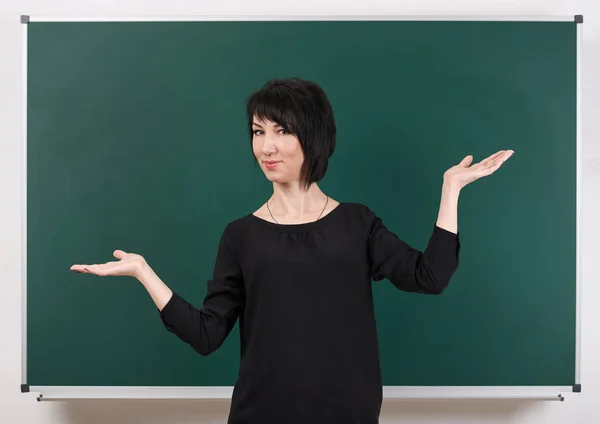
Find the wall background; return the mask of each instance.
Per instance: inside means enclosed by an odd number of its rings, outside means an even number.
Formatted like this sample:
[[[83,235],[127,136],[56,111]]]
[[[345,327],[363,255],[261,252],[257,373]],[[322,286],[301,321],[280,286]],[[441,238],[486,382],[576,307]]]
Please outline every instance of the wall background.
[[[594,324],[600,321],[598,274],[600,270],[596,259],[600,253],[597,218],[600,213],[600,122],[597,117],[600,112],[600,3],[593,0],[456,0],[450,4],[441,0],[425,0],[399,3],[389,0],[356,1],[312,0],[282,2],[274,0],[235,1],[149,0],[51,0],[4,0],[0,5],[0,278],[2,298],[0,309],[0,422],[32,424],[161,423],[225,423],[229,405],[228,401],[202,401],[94,400],[37,402],[34,394],[20,394],[19,389],[21,370],[21,195],[21,26],[18,16],[25,14],[37,16],[186,15],[293,15],[385,15],[584,15],[583,86],[583,283],[581,364],[582,394],[567,394],[565,402],[548,402],[511,400],[388,401],[384,402],[381,418],[381,424],[412,423],[450,424],[455,423],[600,423],[600,411],[596,401],[600,395],[600,335]]]

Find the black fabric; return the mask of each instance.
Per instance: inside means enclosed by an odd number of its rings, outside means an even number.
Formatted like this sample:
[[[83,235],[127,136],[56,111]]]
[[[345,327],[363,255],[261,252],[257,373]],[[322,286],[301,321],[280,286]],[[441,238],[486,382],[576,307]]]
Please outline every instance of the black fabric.
[[[315,222],[289,225],[272,223],[250,214],[229,223],[220,240],[213,276],[208,282],[207,293],[202,308],[195,307],[175,292],[160,314],[164,325],[203,356],[214,352],[228,335],[239,318],[240,322],[241,358],[239,376],[234,388],[228,424],[360,424],[378,424],[382,398],[379,352],[372,295],[372,281],[388,280],[401,290],[429,294],[441,294],[458,266],[460,245],[459,235],[434,225],[426,249],[422,252],[414,249],[386,228],[382,220],[364,205],[357,203],[340,203],[334,210]]]

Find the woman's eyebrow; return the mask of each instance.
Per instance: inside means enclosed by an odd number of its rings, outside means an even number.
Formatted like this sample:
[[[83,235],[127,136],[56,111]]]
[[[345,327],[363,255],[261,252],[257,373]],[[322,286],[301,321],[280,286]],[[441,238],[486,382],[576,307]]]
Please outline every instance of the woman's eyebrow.
[[[254,121],[252,125],[262,128],[263,127],[259,124],[255,122]],[[278,127],[285,128],[281,125],[279,124],[275,124],[272,126],[276,128]]]

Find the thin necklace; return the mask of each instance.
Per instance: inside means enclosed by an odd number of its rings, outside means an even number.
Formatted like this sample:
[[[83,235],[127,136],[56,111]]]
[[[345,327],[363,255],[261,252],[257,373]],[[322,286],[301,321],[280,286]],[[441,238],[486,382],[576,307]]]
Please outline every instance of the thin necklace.
[[[329,197],[327,196],[326,202],[324,207],[323,209],[315,221],[319,220],[321,216],[325,210],[328,203]],[[274,218],[274,217],[271,212],[268,201],[266,203],[267,208],[272,219],[278,224],[280,223]]]

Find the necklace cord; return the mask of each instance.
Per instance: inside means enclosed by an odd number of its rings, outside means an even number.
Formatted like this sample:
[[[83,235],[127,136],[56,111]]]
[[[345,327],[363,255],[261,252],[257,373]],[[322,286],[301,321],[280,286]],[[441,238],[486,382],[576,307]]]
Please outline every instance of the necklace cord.
[[[275,223],[279,224],[280,223],[276,220],[271,212],[269,205],[269,203],[267,200],[266,205],[268,210],[271,217],[275,222]],[[324,208],[323,209],[315,221],[319,220],[321,217],[321,216],[325,210],[328,203],[329,197],[328,195],[326,201]]]

